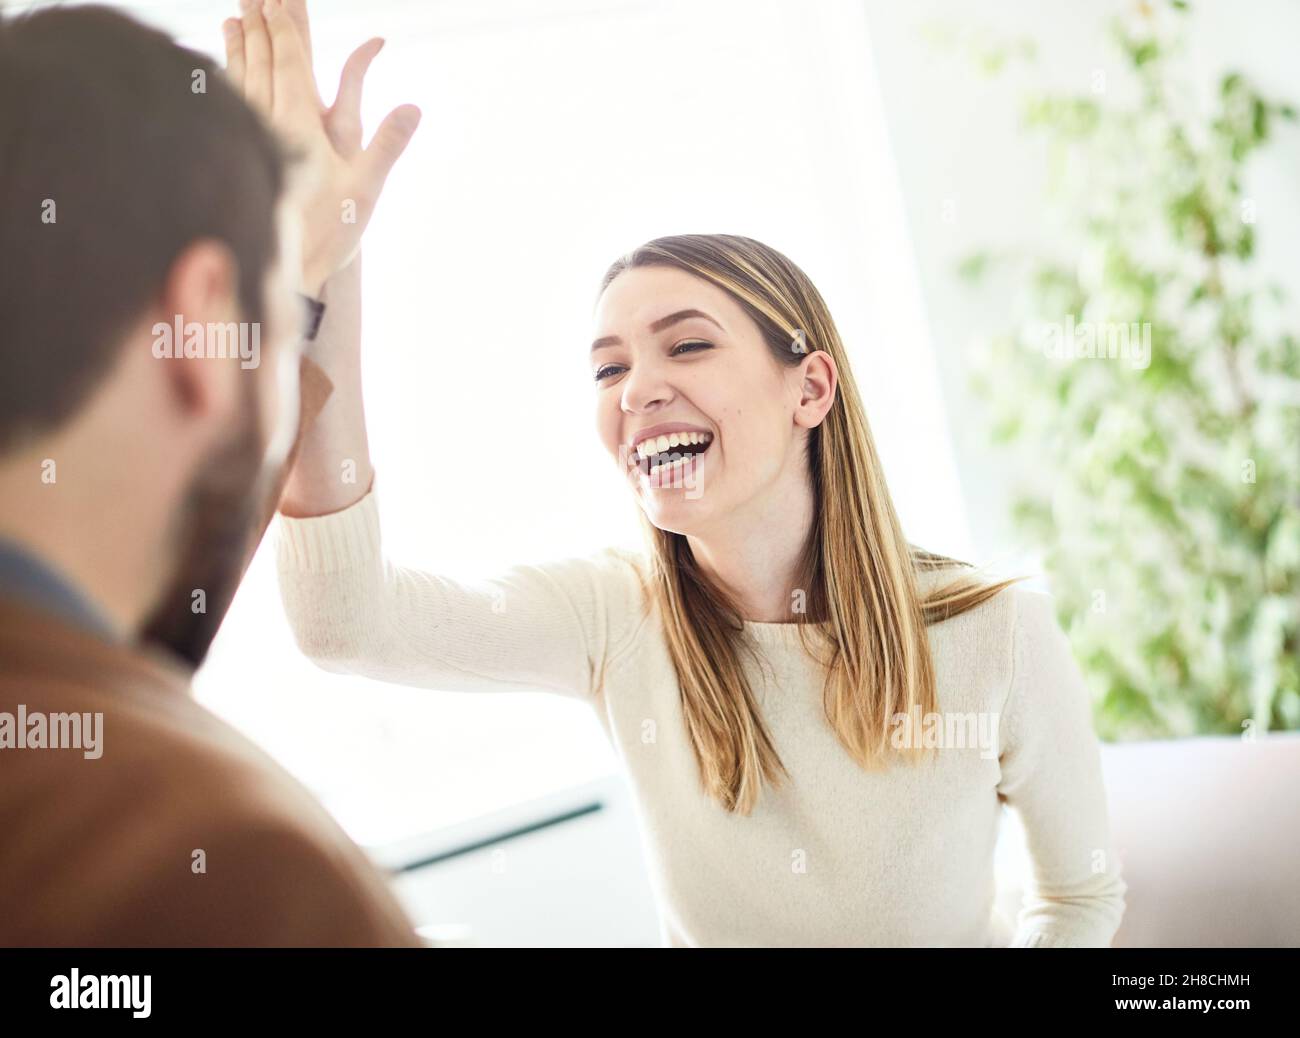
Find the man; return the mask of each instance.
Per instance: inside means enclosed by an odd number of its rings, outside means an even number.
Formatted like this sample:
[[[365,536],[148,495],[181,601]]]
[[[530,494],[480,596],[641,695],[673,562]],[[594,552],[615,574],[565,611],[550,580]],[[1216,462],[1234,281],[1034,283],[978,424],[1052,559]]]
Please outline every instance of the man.
[[[64,946],[419,945],[412,927],[376,869],[312,798],[265,755],[190,698],[189,681],[272,514],[294,444],[328,392],[328,381],[302,354],[302,296],[331,298],[330,278],[350,264],[386,175],[414,131],[419,112],[406,105],[388,117],[368,149],[359,149],[359,90],[374,40],[350,59],[335,107],[325,111],[315,96],[303,4],[293,0],[245,10],[232,39],[230,79],[203,57],[105,8],[50,9],[0,24],[0,644],[0,944]],[[292,169],[268,120],[302,160]]]

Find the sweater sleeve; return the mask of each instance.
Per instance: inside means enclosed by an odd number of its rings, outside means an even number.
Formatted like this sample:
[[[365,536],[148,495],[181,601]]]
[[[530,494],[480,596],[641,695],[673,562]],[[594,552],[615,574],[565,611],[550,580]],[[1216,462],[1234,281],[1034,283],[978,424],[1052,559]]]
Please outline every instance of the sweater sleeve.
[[[452,691],[547,691],[589,700],[599,693],[602,671],[629,641],[640,620],[641,582],[635,553],[618,547],[537,564],[519,564],[481,580],[462,581],[395,564],[383,555],[376,493],[373,487],[364,498],[339,512],[308,518],[279,517],[277,566],[281,595],[296,643],[321,668],[410,686]]]
[[[1126,888],[1110,837],[1099,745],[1093,728],[1087,686],[1055,616],[1053,599],[1045,593],[1019,588],[1015,589],[1016,615],[1013,631],[1013,673],[1001,722],[999,795],[1021,819],[1032,866],[1032,877],[1009,947],[1108,947],[1122,918]]]

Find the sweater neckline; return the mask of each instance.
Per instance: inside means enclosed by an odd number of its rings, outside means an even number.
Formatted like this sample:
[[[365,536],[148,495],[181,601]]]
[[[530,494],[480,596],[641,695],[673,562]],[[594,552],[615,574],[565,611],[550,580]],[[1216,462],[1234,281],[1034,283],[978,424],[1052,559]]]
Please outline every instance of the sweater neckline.
[[[787,646],[801,646],[800,628],[806,627],[823,632],[830,626],[827,622],[815,623],[787,622],[761,622],[745,620],[743,624],[745,631],[757,640],[767,644]]]

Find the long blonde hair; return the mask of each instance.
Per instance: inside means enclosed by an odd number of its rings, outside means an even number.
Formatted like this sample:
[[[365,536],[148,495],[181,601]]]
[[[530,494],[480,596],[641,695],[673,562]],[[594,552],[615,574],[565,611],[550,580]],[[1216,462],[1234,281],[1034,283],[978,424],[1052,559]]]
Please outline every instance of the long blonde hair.
[[[790,591],[803,610],[792,612],[803,647],[825,666],[824,703],[827,720],[845,749],[867,771],[886,764],[891,717],[919,710],[922,717],[936,711],[935,677],[925,628],[976,607],[1022,577],[988,583],[966,573],[920,597],[917,572],[975,567],[912,547],[905,538],[895,512],[848,359],[826,304],[807,276],[781,253],[755,240],[735,235],[674,235],[649,241],[615,261],[601,281],[601,293],[624,269],[667,265],[697,276],[728,292],[758,325],[773,356],[783,365],[798,365],[810,350],[826,350],[837,364],[838,394],[821,424],[810,431],[807,456],[814,494],[814,521],[802,555],[803,585]],[[680,688],[682,709],[699,765],[703,789],[727,810],[748,816],[757,802],[762,782],[789,776],[773,744],[740,662],[742,651],[759,658],[743,635],[743,618],[735,602],[700,569],[685,536],[656,528],[641,512],[649,558],[649,599],[658,607]],[[901,756],[914,762],[925,750],[910,743]]]

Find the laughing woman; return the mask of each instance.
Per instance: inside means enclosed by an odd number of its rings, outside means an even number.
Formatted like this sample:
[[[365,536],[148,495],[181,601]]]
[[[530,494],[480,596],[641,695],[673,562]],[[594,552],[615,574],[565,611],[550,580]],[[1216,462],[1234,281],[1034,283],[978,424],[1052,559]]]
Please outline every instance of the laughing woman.
[[[625,766],[639,809],[667,945],[1108,946],[1121,920],[1126,888],[1109,840],[1105,792],[1085,688],[1047,595],[1003,582],[982,582],[969,566],[911,547],[897,521],[844,347],[819,292],[793,262],[755,240],[728,235],[684,235],[653,240],[613,264],[599,288],[591,362],[596,430],[638,502],[647,539],[644,553],[613,548],[539,565],[520,565],[473,584],[403,567],[385,558],[361,403],[355,268],[330,286],[331,327],[320,360],[336,390],[301,449],[283,502],[278,562],[283,600],[301,650],[324,669],[444,691],[539,690],[575,697],[592,707]],[[1019,812],[1034,874],[1015,923],[995,911],[994,849],[1003,804]],[[342,459],[358,461],[359,483],[339,484]]]

